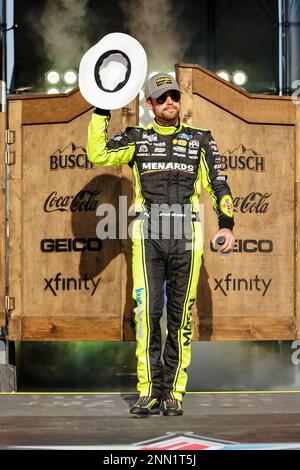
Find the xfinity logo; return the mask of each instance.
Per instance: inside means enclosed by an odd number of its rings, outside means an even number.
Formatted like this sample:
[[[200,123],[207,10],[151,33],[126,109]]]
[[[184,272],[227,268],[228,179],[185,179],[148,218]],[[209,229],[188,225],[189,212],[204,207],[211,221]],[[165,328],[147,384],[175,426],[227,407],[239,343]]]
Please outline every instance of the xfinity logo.
[[[227,292],[234,291],[258,291],[262,293],[264,297],[273,279],[266,280],[261,278],[257,275],[253,278],[248,279],[242,278],[238,278],[236,279],[231,277],[233,273],[228,273],[224,279],[214,279],[215,283],[214,290],[220,290],[224,296],[227,296]]]
[[[95,166],[88,160],[85,149],[82,147],[77,147],[74,143],[70,143],[64,150],[58,150],[53,153],[49,158],[49,167],[51,171],[63,170],[82,169],[90,169]]]
[[[44,291],[49,291],[55,296],[57,296],[57,292],[74,291],[82,290],[91,291],[89,295],[93,296],[100,282],[100,277],[95,283],[94,279],[89,279],[87,273],[82,277],[77,278],[73,277],[61,277],[61,273],[59,271],[54,278],[44,279],[45,283]]]

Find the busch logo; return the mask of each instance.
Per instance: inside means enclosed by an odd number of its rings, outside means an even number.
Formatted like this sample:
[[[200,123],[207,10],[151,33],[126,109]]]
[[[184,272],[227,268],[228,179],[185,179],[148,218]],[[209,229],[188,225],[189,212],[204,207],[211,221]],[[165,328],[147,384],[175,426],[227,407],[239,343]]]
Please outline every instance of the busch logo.
[[[249,149],[241,144],[233,150],[227,150],[223,153],[221,157],[222,169],[225,171],[229,169],[232,170],[247,170],[259,172],[265,172],[265,157],[261,156],[253,149]]]
[[[70,143],[64,150],[58,150],[53,153],[49,158],[50,162],[50,170],[56,170],[77,169],[89,169],[93,168],[93,164],[87,159],[86,150],[82,147],[77,147],[74,143]]]

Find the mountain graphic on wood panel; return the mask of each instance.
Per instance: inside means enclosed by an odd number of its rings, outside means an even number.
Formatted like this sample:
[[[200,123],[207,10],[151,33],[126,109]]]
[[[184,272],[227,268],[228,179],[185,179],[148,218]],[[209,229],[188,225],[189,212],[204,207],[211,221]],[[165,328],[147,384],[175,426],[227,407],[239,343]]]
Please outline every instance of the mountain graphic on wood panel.
[[[82,153],[86,154],[86,148],[82,146],[78,146],[72,142],[71,142],[63,149],[57,149],[56,151],[52,152],[52,155],[66,155]]]
[[[228,149],[224,152],[223,151],[222,155],[227,156],[235,154],[235,155],[252,156],[252,155],[257,156],[261,156],[255,150],[251,148],[247,148],[245,145],[241,144],[240,145],[232,150]]]

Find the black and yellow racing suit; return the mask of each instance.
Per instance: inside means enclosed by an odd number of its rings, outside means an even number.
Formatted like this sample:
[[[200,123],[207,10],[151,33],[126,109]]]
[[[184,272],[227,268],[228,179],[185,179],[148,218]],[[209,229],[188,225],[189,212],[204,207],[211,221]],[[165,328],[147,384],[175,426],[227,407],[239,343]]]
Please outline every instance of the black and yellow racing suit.
[[[136,329],[136,347],[138,382],[137,388],[141,397],[148,395],[156,397],[166,393],[181,401],[186,389],[187,377],[186,368],[190,365],[192,332],[192,307],[195,300],[203,250],[203,238],[199,216],[199,197],[202,184],[212,197],[213,206],[218,218],[219,228],[234,228],[232,197],[224,174],[220,174],[221,162],[217,147],[210,131],[189,126],[181,123],[176,127],[172,126],[168,127],[159,125],[155,120],[145,127],[130,127],[109,140],[107,136],[110,113],[102,110],[97,110],[93,113],[88,130],[87,156],[92,163],[103,166],[127,164],[132,168],[135,184],[135,211],[139,214],[133,224],[132,245],[133,297],[136,303],[134,320]],[[164,284],[166,280],[167,300],[167,335],[162,364],[161,359],[161,338],[160,319],[162,315],[164,303]],[[163,226],[166,218],[169,222],[167,238]],[[189,208],[184,210],[180,213],[177,208]]]

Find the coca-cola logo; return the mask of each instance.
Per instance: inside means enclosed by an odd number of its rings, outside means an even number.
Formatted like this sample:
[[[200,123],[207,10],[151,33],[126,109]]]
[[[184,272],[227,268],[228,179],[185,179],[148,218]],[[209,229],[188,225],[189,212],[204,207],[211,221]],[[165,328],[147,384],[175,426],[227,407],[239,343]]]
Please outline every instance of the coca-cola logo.
[[[242,143],[238,147],[233,150],[226,150],[220,157],[221,167],[223,171],[232,170],[238,170],[242,171],[246,170],[258,172],[265,172],[265,157],[260,155],[253,149],[245,147]]]
[[[70,210],[71,212],[94,211],[98,208],[99,202],[96,198],[100,191],[83,190],[74,195],[68,195],[64,196],[60,195],[55,191],[49,194],[45,201],[44,206],[44,211],[48,213],[51,212],[60,211],[62,212]]]
[[[233,198],[234,208],[234,212],[263,214],[267,212],[269,207],[269,199],[272,193],[251,192],[245,196],[237,197]]]

